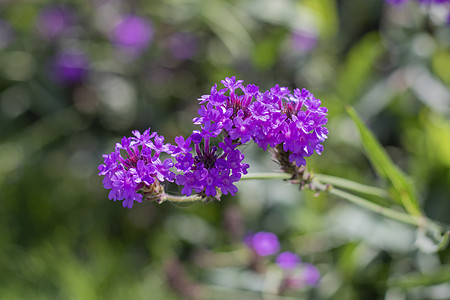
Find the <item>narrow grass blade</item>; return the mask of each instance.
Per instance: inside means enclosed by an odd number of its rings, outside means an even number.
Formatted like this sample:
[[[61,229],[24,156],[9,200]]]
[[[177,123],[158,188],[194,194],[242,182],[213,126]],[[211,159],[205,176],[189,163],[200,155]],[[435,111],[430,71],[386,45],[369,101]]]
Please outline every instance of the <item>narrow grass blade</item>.
[[[402,205],[408,213],[417,216],[422,215],[413,186],[405,174],[395,165],[382,147],[371,132],[362,121],[352,107],[347,107],[347,111],[357,127],[361,137],[362,143],[366,152],[367,156],[372,164],[378,175],[382,177],[391,183],[394,192],[392,197]]]

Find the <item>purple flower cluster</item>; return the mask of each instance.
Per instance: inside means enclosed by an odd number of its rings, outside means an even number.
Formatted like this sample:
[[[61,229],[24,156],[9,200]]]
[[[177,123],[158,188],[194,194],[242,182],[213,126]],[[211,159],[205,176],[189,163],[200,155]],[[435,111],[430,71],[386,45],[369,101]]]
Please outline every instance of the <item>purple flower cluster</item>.
[[[260,256],[265,256],[272,255],[278,252],[280,248],[280,244],[278,238],[274,233],[261,231],[254,234],[250,235],[245,238],[244,242],[248,247],[252,249]]]
[[[292,252],[287,251],[279,254],[276,259],[276,262],[279,267],[283,269],[293,269],[297,267],[301,261],[300,257]]]
[[[133,137],[123,137],[121,143],[117,143],[113,152],[107,155],[103,155],[104,159],[104,163],[99,166],[99,175],[104,175],[103,184],[106,189],[111,189],[109,195],[109,199],[114,200],[123,200],[123,207],[132,208],[134,201],[141,203],[143,198],[143,194],[147,193],[151,196],[157,196],[161,193],[160,182],[174,180],[175,174],[170,170],[173,165],[171,158],[161,161],[160,157],[161,153],[171,153],[171,144],[164,144],[164,137],[148,129],[142,134],[138,131],[133,131]]]
[[[56,82],[62,82],[68,84],[76,84],[81,82],[87,77],[89,69],[89,62],[87,57],[84,53],[77,51],[67,51],[58,53],[52,62],[50,71],[51,75]]]
[[[328,130],[324,126],[327,122],[327,107],[321,107],[321,101],[306,89],[295,89],[292,94],[288,88],[277,85],[265,92],[260,92],[258,87],[251,84],[244,86],[242,81],[232,77],[222,81],[225,88],[217,91],[217,85],[213,86],[209,95],[204,95],[199,99],[202,106],[198,112],[200,116],[194,119],[194,123],[201,126],[203,134],[213,137],[217,136],[223,132],[225,136],[240,144],[253,140],[258,146],[266,150],[268,146],[272,147],[281,146],[285,152],[289,153],[289,162],[295,162],[298,167],[306,164],[305,157],[311,156],[314,151],[320,155],[323,150],[322,142],[327,138]]]
[[[305,285],[315,286],[320,280],[320,273],[316,267],[309,263],[302,263],[300,257],[296,254],[290,251],[286,251],[278,254],[275,260],[276,264],[281,268],[285,270],[293,271],[296,269],[302,270],[300,273],[296,273],[288,272],[288,273],[285,279],[285,286],[292,289],[297,289],[302,287]],[[251,234],[245,237],[244,242],[250,249],[252,249],[257,256],[263,257],[277,254],[280,250],[280,243],[276,234],[269,232],[262,231],[254,234]]]
[[[189,197],[194,193],[204,199],[220,199],[220,195],[229,193],[234,196],[238,190],[234,183],[240,180],[241,176],[247,173],[248,164],[243,163],[244,156],[238,147],[252,140],[265,150],[269,147],[277,147],[277,151],[281,152],[290,165],[299,167],[306,164],[305,157],[312,155],[314,151],[319,154],[323,151],[322,143],[327,137],[328,131],[324,126],[327,121],[327,109],[320,106],[321,102],[308,91],[296,89],[291,93],[288,89],[277,85],[266,92],[260,92],[258,87],[251,84],[244,87],[241,80],[231,77],[221,81],[226,88],[219,90],[214,84],[209,95],[205,95],[200,98],[199,117],[194,118],[194,124],[200,125],[200,130],[196,130],[186,139],[180,135],[175,139],[176,145],[164,144],[164,138],[147,130],[142,135],[137,131],[133,131],[134,137],[124,137],[113,153],[104,156],[105,162],[99,167],[100,175],[104,175],[104,187],[111,190],[109,199],[124,200],[123,206],[131,208],[135,200],[141,202],[144,194],[146,199],[165,200],[164,190],[159,184],[163,181],[175,181],[177,185],[182,186],[181,193]],[[159,157],[163,151],[175,160],[166,159],[163,163]],[[175,176],[172,167],[178,172]]]
[[[177,175],[176,179],[176,183],[183,186],[182,193],[188,196],[192,195],[192,190],[199,194],[203,193],[207,196],[217,196],[217,188],[219,188],[222,194],[230,194],[234,196],[238,189],[233,183],[239,181],[241,174],[246,174],[249,165],[242,162],[244,156],[240,151],[236,149],[237,144],[234,144],[231,138],[226,138],[216,146],[211,146],[209,135],[202,134],[198,131],[194,131],[192,135],[185,141],[181,136],[177,139],[178,149],[174,153],[177,162],[175,165],[178,171],[185,173]],[[190,153],[182,150],[190,147],[191,143],[194,143],[196,155],[194,156]]]

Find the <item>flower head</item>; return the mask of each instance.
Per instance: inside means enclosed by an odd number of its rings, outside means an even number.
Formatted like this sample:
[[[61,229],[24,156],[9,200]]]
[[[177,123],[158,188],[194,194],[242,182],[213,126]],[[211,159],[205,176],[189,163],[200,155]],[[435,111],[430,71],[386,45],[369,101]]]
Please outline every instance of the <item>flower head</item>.
[[[218,188],[224,194],[230,194],[235,195],[237,188],[233,184],[240,179],[242,174],[246,174],[249,165],[242,163],[244,156],[239,150],[235,149],[237,145],[233,143],[230,138],[225,138],[224,142],[219,143],[218,147],[210,145],[210,132],[206,132],[194,131],[192,135],[185,141],[180,139],[178,140],[182,146],[176,149],[190,149],[191,140],[194,145],[196,155],[193,156],[185,151],[176,151],[174,155],[177,161],[175,165],[180,172],[185,172],[176,176],[176,183],[184,186],[181,192],[189,197],[193,191],[207,196],[216,197]]]
[[[134,201],[141,203],[144,196],[150,199],[160,199],[164,191],[161,182],[174,180],[175,175],[170,169],[174,165],[169,158],[163,161],[159,158],[161,153],[171,154],[172,145],[163,143],[164,138],[147,129],[142,135],[139,131],[133,131],[133,137],[123,137],[120,143],[116,143],[115,150],[111,154],[103,155],[104,163],[99,166],[99,175],[104,176],[103,184],[106,189],[111,189],[108,199],[124,201],[122,206],[132,208]]]
[[[272,255],[278,252],[280,248],[280,244],[278,238],[274,233],[261,231],[249,237],[245,240],[246,244],[252,249],[260,256],[265,256]]]
[[[321,143],[327,138],[328,130],[324,126],[327,122],[327,108],[321,106],[321,101],[313,96],[307,89],[295,89],[292,94],[287,88],[276,86],[263,94],[259,94],[256,102],[252,103],[250,110],[258,116],[253,123],[253,129],[255,133],[253,140],[261,147],[265,149],[269,146],[273,147],[282,146],[283,150],[289,155],[289,162],[295,162],[298,167],[306,164],[305,157],[311,156],[314,151],[319,155],[323,150]]]
[[[250,140],[252,135],[251,126],[250,112],[248,108],[253,98],[257,93],[259,88],[254,85],[243,86],[243,80],[238,80],[233,76],[221,81],[225,88],[217,91],[217,85],[212,86],[210,95],[203,95],[199,100],[201,104],[206,104],[198,110],[200,117],[194,118],[194,123],[201,126],[203,131],[209,131],[212,137],[218,136],[223,131],[234,140],[242,139],[240,143],[245,143]]]
[[[75,84],[81,82],[87,75],[89,66],[89,62],[86,56],[82,52],[76,51],[66,51],[58,54],[53,61],[52,66],[52,74],[55,79],[55,81],[59,81],[70,84]]]
[[[279,254],[276,259],[276,262],[279,267],[283,269],[293,269],[297,267],[301,261],[300,257],[292,252],[287,251]]]
[[[201,126],[203,134],[213,137],[223,134],[237,144],[244,144],[251,140],[265,150],[269,147],[282,149],[288,157],[288,161],[295,164],[299,167],[306,164],[305,158],[310,156],[315,152],[320,155],[323,150],[322,142],[327,138],[328,130],[324,126],[327,122],[327,108],[321,106],[321,101],[306,89],[296,89],[292,92],[287,88],[276,85],[269,90],[264,92],[259,91],[259,87],[252,84],[244,86],[242,80],[238,80],[234,77],[228,77],[221,81],[225,88],[218,91],[216,84],[212,87],[209,95],[202,96],[199,100],[202,106],[198,111],[200,117],[194,118],[194,123]]]
[[[128,50],[135,51],[139,52],[147,48],[153,38],[153,27],[147,19],[133,15],[129,15],[122,18],[119,22],[114,29],[112,39],[115,45],[121,48]]]
[[[320,281],[320,273],[318,269],[314,265],[310,264],[305,264],[304,267],[302,275],[303,275],[303,280],[307,285],[314,286]]]

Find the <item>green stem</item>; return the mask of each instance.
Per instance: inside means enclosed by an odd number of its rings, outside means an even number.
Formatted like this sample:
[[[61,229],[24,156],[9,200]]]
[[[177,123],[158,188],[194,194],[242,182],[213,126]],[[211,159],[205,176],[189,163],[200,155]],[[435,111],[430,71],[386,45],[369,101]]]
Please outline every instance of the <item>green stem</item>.
[[[284,173],[266,172],[262,172],[260,173],[250,173],[242,176],[241,179],[242,180],[261,179],[289,179],[293,176],[290,174]]]
[[[312,180],[310,181],[312,190],[326,192],[339,197],[359,206],[389,218],[403,223],[413,225],[439,235],[441,231],[442,227],[431,220],[423,216],[418,216],[412,215],[383,206],[342,190],[334,186],[330,188],[329,184],[339,186],[354,191],[370,195],[378,196],[386,199],[388,194],[380,189],[360,184],[347,180],[327,175],[315,174]],[[267,172],[265,173],[253,173],[242,176],[241,180],[258,179],[281,179],[288,180],[292,178],[292,174],[282,173],[273,173]],[[165,194],[162,198],[161,202],[168,201],[180,203],[187,202],[193,202],[202,200],[202,197],[197,195],[189,196],[180,196]],[[439,247],[445,247],[449,237],[449,232],[446,233],[445,239]]]
[[[195,195],[193,196],[179,196],[167,194],[165,194],[162,202],[166,201],[182,203],[185,202],[193,202],[201,200],[203,198],[200,196]]]
[[[420,217],[414,216],[385,207],[384,207],[360,197],[341,190],[334,187],[328,190],[329,193],[349,201],[359,206],[367,209],[392,219],[408,224],[414,225],[419,227],[423,227],[427,221],[424,217]],[[326,191],[326,186],[322,184],[316,180],[312,180],[315,187],[322,191]]]
[[[378,188],[361,184],[356,182],[338,177],[328,175],[318,174],[314,174],[314,178],[318,179],[320,182],[333,185],[333,186],[342,188],[350,190],[361,193],[366,195],[370,195],[382,198],[389,198],[389,194],[385,190]]]
[[[357,205],[397,221],[416,226],[420,228],[425,228],[433,232],[435,232],[441,228],[439,225],[426,218],[427,217],[410,215],[406,213],[394,210],[390,208],[381,206],[365,199],[334,187],[330,188],[321,182],[323,180],[324,183],[338,183],[337,185],[348,189],[367,194],[382,196],[386,196],[386,192],[382,192],[378,189],[356,183],[349,184],[352,182],[351,181],[345,180],[336,180],[338,178],[326,175],[315,174],[311,182],[316,190],[330,193]],[[244,175],[241,179],[245,180],[252,179],[290,179],[292,175],[284,173],[268,173],[256,173]]]
[[[320,182],[328,184],[357,192],[368,195],[376,196],[382,198],[390,198],[387,192],[379,188],[369,186],[365,185],[349,180],[333,176],[314,173],[314,178],[318,179]],[[255,173],[247,174],[242,176],[241,180],[260,179],[291,179],[292,175],[285,173],[280,173],[263,172],[259,173]]]

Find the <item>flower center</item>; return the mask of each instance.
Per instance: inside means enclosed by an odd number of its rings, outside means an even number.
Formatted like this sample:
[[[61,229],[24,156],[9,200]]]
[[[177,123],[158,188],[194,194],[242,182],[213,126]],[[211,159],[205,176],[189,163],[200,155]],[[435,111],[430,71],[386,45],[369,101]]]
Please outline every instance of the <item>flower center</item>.
[[[285,115],[290,119],[292,119],[292,115],[296,115],[297,113],[297,111],[295,107],[292,103],[284,103],[283,108],[282,110]]]
[[[212,147],[210,147],[209,143],[209,139],[205,139],[204,142],[204,147],[203,147],[198,144],[196,145],[196,149],[197,155],[194,159],[195,166],[196,165],[200,163],[201,163],[204,167],[205,168],[209,170],[213,168],[218,157],[216,153],[217,148],[216,146]]]
[[[227,100],[227,108],[231,108],[233,109],[233,113],[231,117],[229,118],[233,119],[238,115],[239,111],[243,111],[244,115],[242,119],[246,119],[250,114],[250,112],[248,109],[248,104],[244,103],[245,102],[245,97],[243,96],[240,97],[233,94]]]

